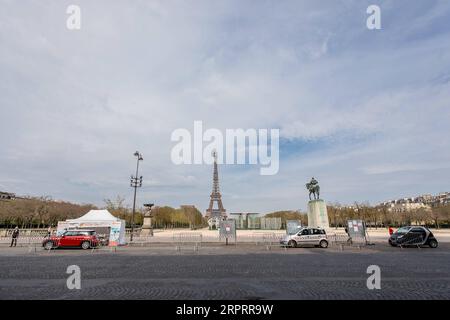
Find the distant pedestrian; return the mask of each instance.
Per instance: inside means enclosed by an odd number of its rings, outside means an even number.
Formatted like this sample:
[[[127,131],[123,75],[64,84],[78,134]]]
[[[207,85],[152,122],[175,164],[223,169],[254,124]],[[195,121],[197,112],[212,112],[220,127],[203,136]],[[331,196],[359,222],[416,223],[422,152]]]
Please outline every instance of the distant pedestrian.
[[[392,235],[394,232],[394,230],[390,225],[388,229],[389,235]]]
[[[346,225],[345,230],[345,231],[348,237],[347,242],[347,243],[352,244],[352,237],[350,235],[348,227]]]
[[[15,248],[17,244],[17,239],[19,236],[19,228],[16,226],[12,233],[12,239],[10,247],[12,247],[14,245]]]
[[[49,226],[47,232],[47,237],[50,238],[52,233],[52,228],[53,227]]]

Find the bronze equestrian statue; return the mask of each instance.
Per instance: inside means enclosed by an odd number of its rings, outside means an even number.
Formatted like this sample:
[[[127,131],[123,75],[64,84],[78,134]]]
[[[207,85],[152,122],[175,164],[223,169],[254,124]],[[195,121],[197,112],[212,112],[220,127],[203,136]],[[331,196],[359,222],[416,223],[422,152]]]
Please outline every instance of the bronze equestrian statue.
[[[314,200],[318,200],[320,196],[320,188],[318,184],[318,182],[313,176],[310,182],[306,184],[306,188],[308,189],[309,193],[309,199],[312,200],[311,198],[311,194],[315,195],[314,196]]]

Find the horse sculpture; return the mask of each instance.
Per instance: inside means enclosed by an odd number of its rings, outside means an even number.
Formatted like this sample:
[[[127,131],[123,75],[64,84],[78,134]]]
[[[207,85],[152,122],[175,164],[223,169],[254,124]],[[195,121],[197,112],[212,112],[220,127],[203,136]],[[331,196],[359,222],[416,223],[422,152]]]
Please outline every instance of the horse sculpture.
[[[309,193],[309,199],[312,200],[311,198],[311,194],[313,194],[315,200],[318,200],[320,196],[320,188],[317,182],[311,182],[306,184],[306,188],[308,189]]]

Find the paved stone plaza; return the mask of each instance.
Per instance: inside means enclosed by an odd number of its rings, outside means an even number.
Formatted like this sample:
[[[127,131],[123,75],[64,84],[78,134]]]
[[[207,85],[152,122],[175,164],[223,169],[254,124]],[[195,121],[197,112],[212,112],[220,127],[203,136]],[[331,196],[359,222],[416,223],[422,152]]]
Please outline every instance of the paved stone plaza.
[[[28,248],[0,248],[0,299],[356,299],[450,299],[450,244],[444,242],[438,249],[392,248],[383,243],[367,248],[345,248],[343,252],[334,247],[323,249],[316,248],[274,249],[267,251],[264,247],[251,245],[224,246],[212,245],[202,247],[197,253],[189,248],[177,253],[172,246],[164,245],[152,247],[120,247],[116,252],[100,251],[65,250],[28,252]],[[66,267],[75,264],[81,268],[81,290],[69,290],[66,286]],[[381,268],[381,290],[368,290],[366,286],[366,268],[374,264]]]

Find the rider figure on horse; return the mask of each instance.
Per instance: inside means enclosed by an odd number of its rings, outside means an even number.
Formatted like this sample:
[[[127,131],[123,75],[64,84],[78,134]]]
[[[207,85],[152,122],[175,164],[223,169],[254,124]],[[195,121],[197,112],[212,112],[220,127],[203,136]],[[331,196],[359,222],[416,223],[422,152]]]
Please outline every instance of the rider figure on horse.
[[[318,181],[313,177],[312,177],[310,182],[306,184],[306,186],[309,192],[309,197],[311,201],[311,194],[315,195],[314,196],[314,199],[319,199],[320,193],[320,188],[318,184]]]

